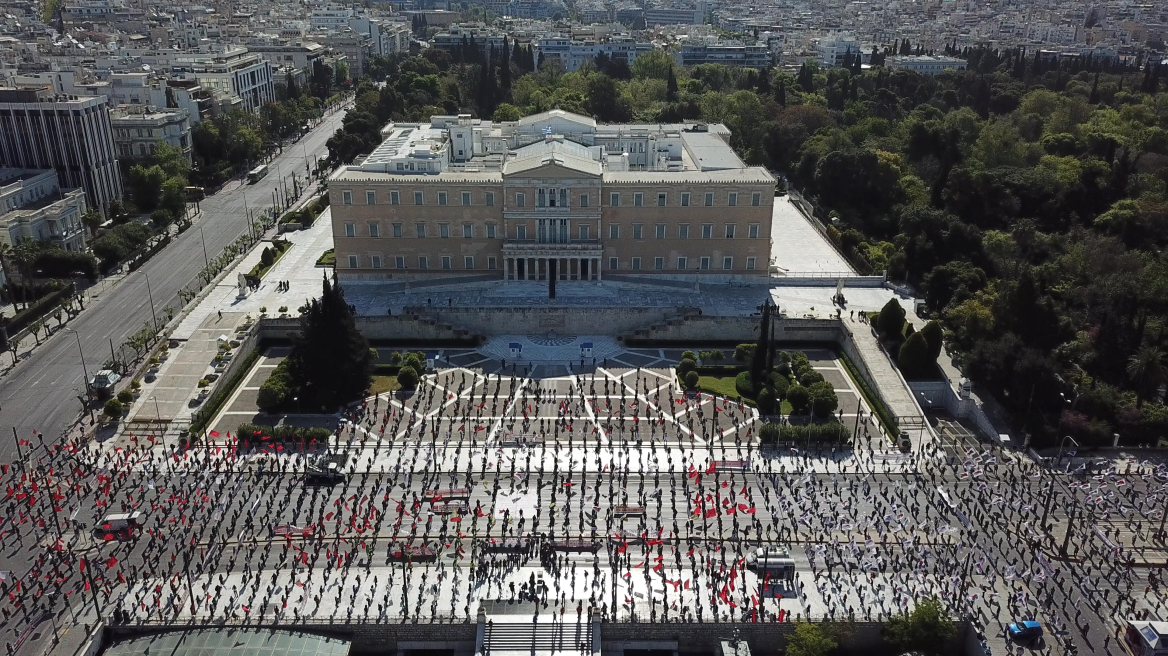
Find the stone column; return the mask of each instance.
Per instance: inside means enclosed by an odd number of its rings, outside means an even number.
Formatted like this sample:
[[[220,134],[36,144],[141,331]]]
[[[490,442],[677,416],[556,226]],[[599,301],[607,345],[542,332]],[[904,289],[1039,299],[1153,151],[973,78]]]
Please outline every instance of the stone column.
[[[596,272],[595,281],[600,282],[602,278],[601,269],[601,263],[603,258],[597,258],[596,261],[597,265],[596,268]]]

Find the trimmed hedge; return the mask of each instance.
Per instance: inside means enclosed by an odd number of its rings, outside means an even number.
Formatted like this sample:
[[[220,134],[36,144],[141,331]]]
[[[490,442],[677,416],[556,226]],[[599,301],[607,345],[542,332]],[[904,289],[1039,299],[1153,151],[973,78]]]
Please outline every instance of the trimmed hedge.
[[[741,371],[735,378],[735,386],[736,390],[740,396],[753,399],[754,393],[753,385],[749,371]]]
[[[0,320],[0,324],[7,329],[9,336],[13,336],[38,319],[60,306],[62,300],[70,297],[72,293],[72,286],[66,285],[60,289],[45,296],[34,302],[25,309],[13,316],[11,320]]]
[[[851,436],[847,428],[841,423],[834,421],[805,425],[781,425],[770,423],[763,424],[759,432],[760,441],[764,444],[775,444],[781,442],[797,443],[802,442],[809,442],[819,444],[836,444],[848,442]]]
[[[248,423],[243,423],[237,429],[237,436],[240,442],[246,444],[252,444],[266,441],[280,443],[307,443],[326,442],[331,434],[330,430],[320,427],[300,427],[288,425],[271,426]]]

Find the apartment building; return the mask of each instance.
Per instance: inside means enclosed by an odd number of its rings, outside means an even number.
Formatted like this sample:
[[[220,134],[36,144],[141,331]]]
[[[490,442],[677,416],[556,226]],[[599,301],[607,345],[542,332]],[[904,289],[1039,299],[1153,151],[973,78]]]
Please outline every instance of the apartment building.
[[[144,159],[151,156],[159,143],[169,144],[182,152],[190,163],[192,156],[191,129],[188,110],[182,109],[164,109],[141,105],[122,105],[111,110],[110,117],[115,149],[119,158],[132,159]]]
[[[747,166],[728,145],[729,130],[721,124],[602,125],[587,117],[554,110],[512,122],[496,123],[463,116],[433,116],[428,124],[391,124],[382,131],[384,142],[360,163],[340,168],[329,180],[338,277],[343,282],[467,275],[490,276],[505,280],[599,280],[606,274],[638,275],[691,280],[696,276],[724,281],[767,276],[771,243],[771,216],[776,180],[764,168]]]
[[[122,197],[122,182],[114,148],[108,107],[104,96],[90,97],[63,96],[46,89],[0,89],[0,167],[27,169],[54,169],[64,188],[84,188],[87,205],[105,212],[110,202]]]
[[[0,169],[0,242],[14,246],[28,240],[48,241],[67,251],[79,252],[85,249],[84,229],[80,218],[86,210],[85,193],[82,189],[61,189],[56,171],[50,170],[9,169]]]
[[[946,70],[964,70],[967,66],[967,62],[961,58],[942,56],[920,55],[922,56],[890,56],[886,58],[885,67],[891,70],[901,69],[910,70],[923,75],[934,76]]]
[[[260,107],[274,100],[274,80],[272,64],[258,54],[249,52],[246,48],[234,47],[221,52],[206,54],[192,54],[173,57],[172,66],[175,73],[192,76],[203,87],[212,92],[219,92],[239,98],[243,109],[254,112]]]
[[[637,42],[630,38],[620,38],[599,42],[588,42],[578,41],[565,36],[548,36],[532,42],[537,61],[547,62],[553,57],[559,60],[565,72],[573,72],[594,61],[602,53],[612,59],[620,59],[632,64],[638,56],[652,51],[655,47],[650,42]]]
[[[697,44],[685,44],[675,53],[675,59],[680,66],[690,66],[709,63],[714,64],[722,64],[728,66],[766,69],[773,64],[773,57],[770,49],[767,45],[715,44],[711,45]]]

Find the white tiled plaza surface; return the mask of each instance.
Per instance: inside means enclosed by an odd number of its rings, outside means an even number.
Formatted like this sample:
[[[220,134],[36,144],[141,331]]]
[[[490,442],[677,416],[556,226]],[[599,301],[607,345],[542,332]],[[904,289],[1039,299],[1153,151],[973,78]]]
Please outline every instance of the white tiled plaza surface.
[[[788,195],[775,199],[772,216],[772,256],[775,265],[779,267],[780,274],[822,274],[826,273],[856,275],[853,268],[809,222],[804,216],[790,201]]]

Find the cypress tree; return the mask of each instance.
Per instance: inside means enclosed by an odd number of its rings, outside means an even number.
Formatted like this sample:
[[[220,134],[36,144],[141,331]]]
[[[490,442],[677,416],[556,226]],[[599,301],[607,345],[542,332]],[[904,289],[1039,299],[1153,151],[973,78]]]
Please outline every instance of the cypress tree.
[[[289,377],[304,399],[310,403],[329,410],[364,396],[372,381],[373,362],[368,342],[356,328],[354,317],[339,285],[325,277],[321,297],[310,302],[306,311],[300,318],[301,334],[295,338],[293,349],[287,360]]]
[[[504,93],[504,98],[509,92],[512,84],[510,66],[510,52],[507,46],[507,36],[504,36],[503,44],[500,55],[501,59],[499,76],[500,86]]]
[[[667,89],[666,102],[676,102],[678,97],[678,86],[672,65],[671,65],[668,72],[667,83]]]
[[[779,85],[776,92],[776,99],[779,105],[785,107],[787,103],[786,101],[786,97],[785,78],[780,78]]]
[[[765,379],[765,372],[769,349],[770,319],[771,308],[769,300],[763,305],[761,321],[759,328],[759,338],[751,361],[751,379],[756,388],[760,387]]]
[[[771,70],[769,67],[759,72],[757,91],[760,95],[769,96],[771,93],[772,89],[770,81],[771,74]]]

